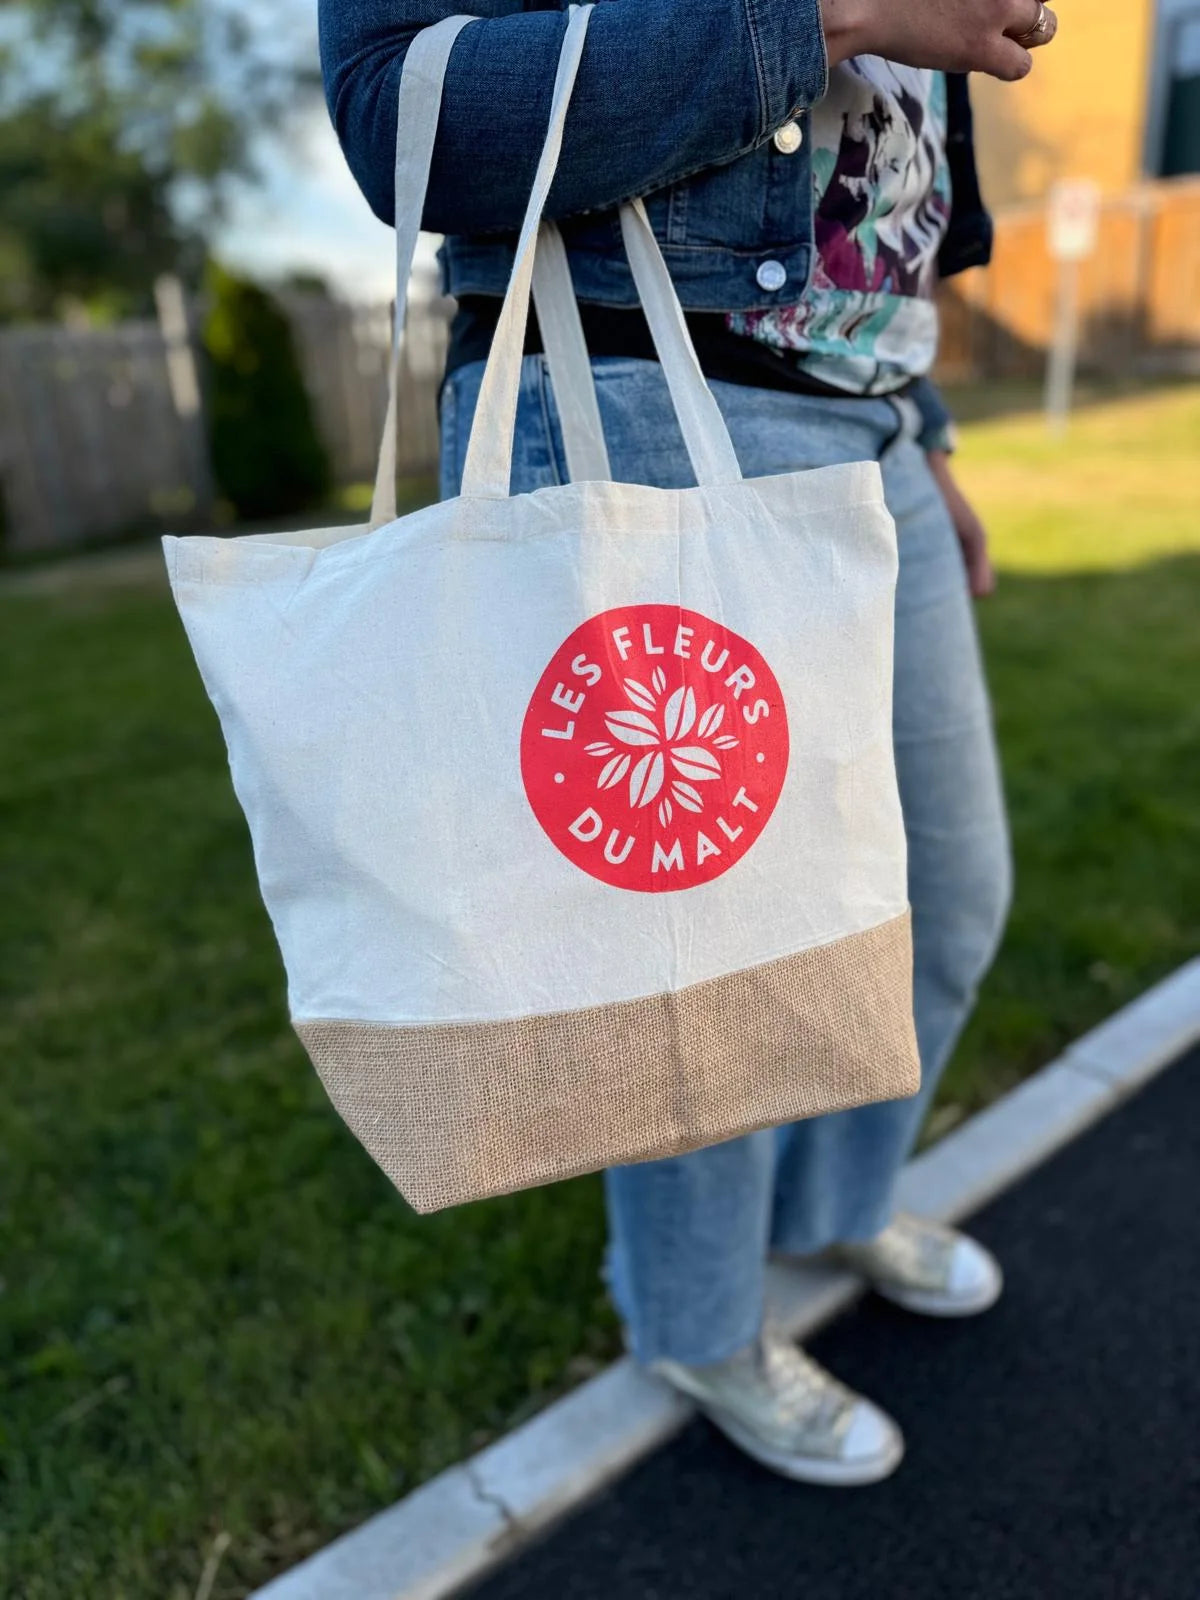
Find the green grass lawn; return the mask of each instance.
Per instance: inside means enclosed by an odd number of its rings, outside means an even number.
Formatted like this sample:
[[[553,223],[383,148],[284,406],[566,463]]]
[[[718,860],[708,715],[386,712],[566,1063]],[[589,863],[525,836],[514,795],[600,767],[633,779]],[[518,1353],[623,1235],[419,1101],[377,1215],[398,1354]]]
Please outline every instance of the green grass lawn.
[[[221,741],[169,601],[157,581],[86,582],[41,593],[0,589],[0,1362],[0,1593],[36,1600],[192,1600],[207,1559],[221,1556],[212,1596],[231,1600],[495,1434],[614,1353],[617,1334],[597,1281],[603,1229],[598,1181],[588,1180],[417,1221],[338,1123],[285,1022],[280,966],[255,887],[246,835],[226,778]],[[1069,1039],[1200,949],[1200,387],[1090,406],[1058,447],[1028,415],[973,424],[964,440],[961,471],[989,516],[1002,573],[1000,593],[981,610],[1007,772],[1018,865],[1018,895],[1006,944],[935,1113],[941,1127],[1042,1064]]]

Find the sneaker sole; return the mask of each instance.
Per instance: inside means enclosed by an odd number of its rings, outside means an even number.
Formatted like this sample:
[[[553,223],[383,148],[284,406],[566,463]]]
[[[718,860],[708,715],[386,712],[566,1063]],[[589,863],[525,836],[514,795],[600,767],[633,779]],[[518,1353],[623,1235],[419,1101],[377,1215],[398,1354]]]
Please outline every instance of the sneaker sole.
[[[897,1430],[889,1447],[871,1460],[849,1463],[822,1457],[810,1457],[774,1450],[734,1420],[714,1409],[701,1406],[702,1413],[740,1450],[761,1465],[793,1481],[826,1487],[859,1487],[877,1483],[891,1476],[900,1465],[905,1453],[904,1440]]]
[[[934,1292],[904,1289],[880,1283],[872,1284],[876,1293],[891,1303],[912,1313],[929,1317],[945,1319],[965,1318],[979,1315],[992,1307],[999,1299],[1003,1290],[1003,1278],[998,1273],[995,1281],[986,1285],[972,1298],[952,1297]]]

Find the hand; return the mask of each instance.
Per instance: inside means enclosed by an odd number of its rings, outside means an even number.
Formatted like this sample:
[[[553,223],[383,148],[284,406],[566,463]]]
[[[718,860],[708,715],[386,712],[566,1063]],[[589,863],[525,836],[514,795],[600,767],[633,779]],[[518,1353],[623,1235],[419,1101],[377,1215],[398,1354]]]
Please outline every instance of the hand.
[[[830,67],[859,54],[871,54],[912,66],[956,72],[979,71],[1009,82],[1025,77],[1034,65],[1029,50],[1050,43],[1057,30],[1057,16],[1035,0],[894,0],[820,0]]]
[[[982,522],[954,478],[950,466],[950,456],[944,451],[931,451],[926,454],[929,466],[948,509],[961,547],[971,595],[978,600],[994,593],[996,585],[995,573],[990,560],[986,530]]]

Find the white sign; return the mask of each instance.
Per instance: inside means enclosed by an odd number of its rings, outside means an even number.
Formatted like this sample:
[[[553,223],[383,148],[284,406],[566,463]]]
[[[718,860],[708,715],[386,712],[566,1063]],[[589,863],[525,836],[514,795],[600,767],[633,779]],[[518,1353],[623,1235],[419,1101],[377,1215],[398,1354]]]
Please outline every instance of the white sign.
[[[1092,180],[1062,180],[1051,187],[1048,198],[1048,247],[1052,257],[1060,261],[1081,261],[1094,253],[1097,244],[1100,207],[1100,189]]]

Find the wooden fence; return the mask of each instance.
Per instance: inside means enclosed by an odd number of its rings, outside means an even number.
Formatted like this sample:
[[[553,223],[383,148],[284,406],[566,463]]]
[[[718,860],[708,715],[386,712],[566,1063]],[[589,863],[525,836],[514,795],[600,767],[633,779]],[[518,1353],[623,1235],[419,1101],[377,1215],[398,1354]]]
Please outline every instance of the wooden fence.
[[[1200,373],[1200,181],[1190,177],[1149,184],[1103,202],[1097,251],[1079,267],[1080,360],[1083,367],[1098,373]],[[1035,204],[1007,210],[997,219],[995,252],[991,266],[950,281],[943,296],[939,376],[947,383],[1040,376],[1055,322],[1058,269],[1047,253],[1045,211]]]
[[[313,296],[285,295],[280,298],[291,320],[301,367],[337,483],[346,484],[374,478],[386,409],[386,373],[391,331],[390,305],[353,305]],[[450,306],[429,293],[410,311],[405,332],[400,379],[398,462],[400,475],[423,475],[435,472],[438,456],[438,425],[436,396],[445,362]]]
[[[0,337],[0,487],[6,546],[15,551],[75,544],[143,523],[189,516],[200,495],[193,463],[188,457],[188,437],[173,403],[163,336],[154,322],[133,322],[95,332],[53,327],[6,330]]]
[[[172,365],[171,331],[149,321],[100,330],[37,327],[0,331],[0,523],[7,549],[29,550],[82,544],[135,526],[185,526],[205,522],[208,487],[198,418],[188,417]],[[1098,252],[1081,268],[1082,365],[1102,372],[1200,372],[1200,180],[1180,179],[1151,184],[1104,203]],[[1024,206],[999,216],[993,266],[953,281],[944,296],[941,377],[950,383],[1040,375],[1053,324],[1057,274],[1046,250],[1044,212]],[[315,296],[283,296],[294,330],[300,362],[338,483],[347,484],[371,478],[383,419],[390,310],[386,305],[353,306]],[[435,471],[437,451],[436,392],[446,350],[448,308],[427,288],[411,316],[403,350],[400,471],[422,476]]]
[[[171,370],[171,340],[158,323],[146,320],[100,329],[38,326],[0,330],[0,527],[8,551],[28,551],[80,545],[135,528],[206,525],[212,512],[201,417],[189,416]],[[391,322],[389,305],[353,306],[309,294],[281,297],[292,325],[298,357],[337,484],[349,484],[373,477],[386,406],[386,370]],[[437,469],[436,391],[447,348],[447,305],[429,296],[411,314],[403,350],[398,465],[402,475],[428,475]]]

